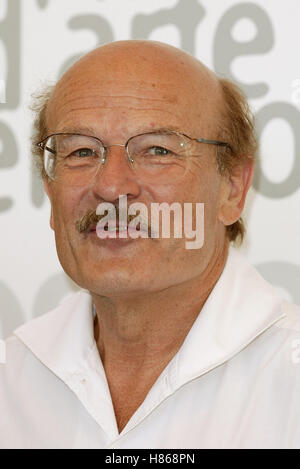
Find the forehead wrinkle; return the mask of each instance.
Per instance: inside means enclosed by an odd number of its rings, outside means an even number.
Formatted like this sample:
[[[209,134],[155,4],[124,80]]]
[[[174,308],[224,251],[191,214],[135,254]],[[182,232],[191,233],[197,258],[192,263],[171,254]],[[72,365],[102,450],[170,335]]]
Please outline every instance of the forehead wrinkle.
[[[173,116],[175,115],[174,112],[169,111],[165,109],[149,107],[150,108],[145,108],[130,106],[102,106],[100,107],[97,105],[93,106],[79,107],[70,108],[67,113],[72,113],[76,111],[85,111],[92,110],[96,109],[100,111],[103,110],[109,110],[122,109],[126,110],[145,111],[150,111],[148,110],[160,112],[172,115]]]
[[[96,103],[100,106],[107,105],[115,106],[122,102],[127,105],[133,106],[137,103],[141,103],[149,101],[149,103],[161,103],[166,106],[176,104],[178,99],[177,89],[171,91],[172,87],[172,83],[155,83],[151,82],[127,81],[126,83],[112,80],[108,82],[100,80],[95,82],[96,77],[93,78],[94,84],[91,80],[83,79],[79,79],[75,76],[63,81],[59,81],[56,86],[48,104],[47,116],[54,114],[75,103],[80,102],[80,108],[91,102],[92,106]]]
[[[168,98],[166,97],[162,98],[140,97],[125,96],[123,95],[117,96],[89,95],[82,97],[82,95],[77,96],[73,97],[67,100],[63,99],[61,101],[59,100],[57,105],[53,102],[54,106],[54,110],[57,107],[63,109],[73,105],[74,107],[74,102],[79,101],[85,103],[89,103],[90,100],[93,104],[98,98],[100,102],[97,102],[97,104],[85,105],[84,104],[79,107],[74,109],[82,110],[90,108],[94,109],[98,107],[100,108],[111,109],[120,107],[121,108],[127,107],[131,109],[141,109],[138,104],[134,106],[133,100],[138,103],[143,101],[143,106],[145,106],[145,101],[149,101],[149,105],[151,106],[153,102],[165,104],[174,104],[176,101],[176,99],[172,97]],[[121,105],[120,102],[124,102]],[[103,102],[101,104],[102,98]]]
[[[135,100],[141,103],[151,99],[153,103],[163,101],[166,108],[173,108],[177,114],[183,112],[183,123],[185,122],[187,112],[193,115],[194,127],[199,120],[199,107],[204,110],[200,120],[200,127],[205,114],[207,121],[215,121],[216,115],[214,108],[218,107],[219,90],[218,81],[214,73],[192,56],[180,50],[168,45],[151,41],[121,41],[102,46],[87,54],[70,67],[58,83],[54,95],[55,107],[59,109],[59,101],[81,98],[81,107],[88,103],[83,101],[88,94],[88,102],[94,103],[99,91],[99,101],[109,99],[112,107],[116,101],[123,104],[130,100],[131,109]],[[120,91],[124,93],[123,98],[119,95]],[[103,97],[106,92],[108,96]]]
[[[71,114],[71,121],[75,114],[80,112],[85,113],[89,112],[93,113],[98,111],[99,113],[108,111],[123,112],[134,112],[147,113],[152,112],[160,115],[165,114],[167,118],[172,117],[178,119],[177,110],[174,105],[174,103],[166,103],[164,99],[134,98],[135,102],[130,98],[127,97],[123,99],[118,98],[112,99],[114,100],[104,99],[102,103],[100,98],[99,102],[95,103],[95,97],[74,99],[74,97],[66,101],[57,101],[57,103],[53,103],[54,106],[47,109],[47,120],[50,127],[56,127],[63,121],[68,120]],[[164,105],[158,106],[160,102]]]
[[[116,110],[116,107],[112,107],[108,106],[99,108],[99,106],[90,107],[70,108],[63,118],[59,119],[56,126],[50,126],[49,132],[53,133],[62,132],[73,132],[71,131],[81,129],[93,133],[95,133],[96,126],[92,128],[88,123],[84,123],[84,116],[80,116],[79,120],[76,112],[83,111],[86,115],[86,111],[90,111],[93,109],[99,111],[112,110]],[[172,112],[165,109],[157,108],[138,108],[123,106],[119,106],[118,109],[128,111],[138,111],[143,114],[147,113],[149,117],[149,129],[153,128],[153,125],[150,125],[150,121],[153,121],[154,116],[149,116],[149,112],[150,110],[165,116],[163,120],[168,119],[166,123],[161,121],[159,125],[160,128],[169,128],[169,129],[183,132],[182,125],[175,125],[176,121],[180,122],[179,116]],[[101,118],[107,119],[105,115],[102,117],[100,113],[97,121],[101,123]],[[173,124],[172,126],[170,118],[172,118]],[[88,116],[86,120],[90,120]],[[95,121],[94,116],[92,121]]]
[[[78,93],[78,97],[77,98],[75,92],[70,99],[62,98],[61,99],[65,105],[67,105],[77,99],[84,100],[88,101],[90,99],[94,100],[102,97],[104,101],[115,100],[125,100],[123,99],[142,101],[152,101],[165,102],[169,103],[169,102],[173,103],[176,98],[175,96],[169,96],[171,97],[163,96],[162,98],[148,97],[129,95],[113,95],[115,96],[107,95],[99,95],[98,93],[82,96],[82,93]],[[75,98],[74,95],[75,94]]]
[[[162,101],[164,102],[169,100],[167,97],[163,99],[161,98],[146,97],[130,95],[122,95],[124,94],[116,95],[101,95],[97,94],[96,96],[97,98],[114,99],[120,99],[126,98],[140,100]],[[96,97],[93,95],[89,96],[87,96],[86,99],[90,97],[93,99]],[[174,98],[172,96],[172,103]]]

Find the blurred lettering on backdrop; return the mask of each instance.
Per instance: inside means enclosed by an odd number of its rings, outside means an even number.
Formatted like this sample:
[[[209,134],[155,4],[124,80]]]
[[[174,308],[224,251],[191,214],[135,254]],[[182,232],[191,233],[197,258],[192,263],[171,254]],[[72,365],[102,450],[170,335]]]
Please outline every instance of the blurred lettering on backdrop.
[[[245,92],[254,110],[261,146],[253,186],[245,209],[248,234],[245,245],[241,248],[265,278],[283,290],[284,295],[300,305],[300,217],[299,212],[300,193],[300,66],[297,56],[297,45],[300,34],[297,21],[300,6],[297,0],[282,2],[253,2],[226,0],[221,3],[217,0],[163,0],[149,2],[145,0],[72,0],[26,0],[26,4],[20,0],[3,0],[0,9],[0,208],[1,237],[0,254],[1,261],[0,282],[1,313],[0,320],[0,337],[7,337],[18,325],[55,307],[63,297],[77,288],[63,272],[56,256],[53,233],[49,226],[49,204],[44,193],[42,183],[31,170],[29,142],[33,116],[29,112],[30,95],[48,79],[54,81],[80,56],[98,45],[121,39],[155,39],[180,47],[203,61],[218,73],[236,81]]]

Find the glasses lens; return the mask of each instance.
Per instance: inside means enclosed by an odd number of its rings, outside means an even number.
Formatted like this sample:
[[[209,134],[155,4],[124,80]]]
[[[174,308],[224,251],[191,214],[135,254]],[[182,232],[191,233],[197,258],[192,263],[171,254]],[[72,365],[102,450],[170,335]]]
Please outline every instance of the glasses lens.
[[[188,163],[188,156],[191,149],[191,144],[189,139],[176,133],[168,132],[161,132],[157,133],[150,133],[136,136],[129,140],[128,145],[128,151],[129,155],[133,160],[133,168],[137,175],[142,180],[153,183],[172,183],[183,177],[186,172]]]
[[[101,160],[104,153],[104,148],[99,140],[95,138],[80,135],[70,134],[61,134],[49,137],[44,146],[44,167],[47,175],[54,180],[60,180],[69,185],[82,185],[87,183],[91,177],[95,175],[101,164]]]
[[[132,163],[131,167],[139,180],[155,184],[172,184],[182,178],[187,170],[192,150],[192,141],[184,136],[171,131],[167,132],[157,132],[144,134],[133,137],[128,141],[127,151]],[[44,146],[44,166],[46,174],[53,180],[60,181],[67,185],[80,186],[90,183],[92,178],[96,176],[103,163],[105,149],[101,141],[93,137],[71,134],[58,134],[49,137]]]

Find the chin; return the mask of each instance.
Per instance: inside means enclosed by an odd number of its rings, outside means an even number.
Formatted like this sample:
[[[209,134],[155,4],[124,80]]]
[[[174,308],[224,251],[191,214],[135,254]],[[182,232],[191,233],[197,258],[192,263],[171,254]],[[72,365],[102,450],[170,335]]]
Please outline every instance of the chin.
[[[109,297],[124,296],[134,296],[140,294],[144,294],[151,291],[150,284],[146,284],[140,281],[141,280],[135,282],[132,278],[128,279],[116,275],[109,278],[99,278],[99,280],[95,279],[90,279],[86,284],[85,288],[92,293],[101,296]]]
[[[96,294],[104,296],[114,296],[120,294],[131,294],[152,291],[155,281],[155,276],[153,271],[152,274],[150,269],[146,271],[144,263],[138,267],[136,262],[109,262],[107,261],[100,264],[91,266],[90,262],[86,269],[82,268],[76,272],[72,272],[65,270],[72,280],[81,287]]]

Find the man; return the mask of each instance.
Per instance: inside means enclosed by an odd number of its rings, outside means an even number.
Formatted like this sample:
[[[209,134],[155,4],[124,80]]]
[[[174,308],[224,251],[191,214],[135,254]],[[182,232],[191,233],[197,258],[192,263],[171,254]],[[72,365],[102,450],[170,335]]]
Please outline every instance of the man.
[[[13,448],[201,448],[300,447],[299,367],[296,352],[300,334],[299,308],[280,299],[275,291],[229,243],[244,233],[240,218],[253,174],[256,144],[250,112],[242,95],[232,84],[217,77],[193,57],[168,45],[149,41],[120,41],[98,48],[76,62],[43,98],[36,122],[35,153],[51,205],[50,224],[55,233],[58,256],[64,270],[83,290],[69,297],[53,311],[22,326],[7,340],[6,363],[0,370],[0,447]],[[130,208],[137,202],[150,210],[154,204],[204,205],[204,241],[200,249],[187,249],[187,236],[158,237],[139,224],[140,237],[130,236]],[[125,196],[128,209],[123,225],[109,213],[108,224],[99,228],[98,224],[107,213],[98,209],[101,204],[121,212],[120,206]],[[189,220],[198,223],[194,210]],[[171,228],[176,229],[175,216]]]

